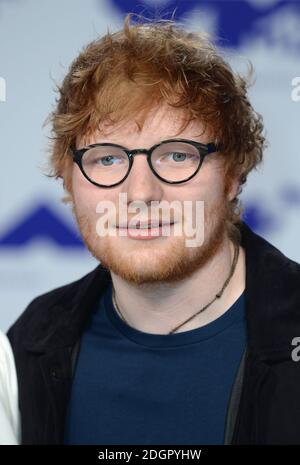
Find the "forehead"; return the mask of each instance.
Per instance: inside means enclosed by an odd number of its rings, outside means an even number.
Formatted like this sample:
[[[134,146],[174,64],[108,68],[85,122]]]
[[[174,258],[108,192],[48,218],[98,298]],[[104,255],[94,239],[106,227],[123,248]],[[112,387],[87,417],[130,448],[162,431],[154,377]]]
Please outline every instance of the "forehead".
[[[176,109],[165,105],[152,109],[147,116],[143,126],[139,128],[139,122],[135,119],[124,122],[114,123],[115,124],[104,123],[100,124],[98,130],[87,138],[78,138],[78,146],[94,143],[109,142],[127,146],[129,148],[133,148],[139,146],[151,146],[165,139],[178,138],[184,138],[198,140],[202,142],[207,142],[209,137],[203,125],[200,121],[195,119],[191,121],[185,129],[180,130],[187,116],[185,112],[181,109]]]

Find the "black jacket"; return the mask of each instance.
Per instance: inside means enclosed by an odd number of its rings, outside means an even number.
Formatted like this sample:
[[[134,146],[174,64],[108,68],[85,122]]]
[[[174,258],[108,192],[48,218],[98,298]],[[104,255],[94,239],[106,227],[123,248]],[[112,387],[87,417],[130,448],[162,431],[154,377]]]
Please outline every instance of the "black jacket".
[[[228,408],[225,444],[300,444],[300,363],[292,360],[293,338],[300,337],[300,265],[286,257],[266,240],[255,234],[243,223],[241,227],[242,243],[246,253],[246,302],[247,348],[234,383]],[[80,338],[86,322],[99,297],[110,280],[110,273],[99,264],[93,271],[76,281],[35,298],[8,332],[15,356],[19,386],[19,398],[22,421],[22,440],[24,444],[59,444],[63,442],[64,425],[72,378],[72,371],[78,350]]]

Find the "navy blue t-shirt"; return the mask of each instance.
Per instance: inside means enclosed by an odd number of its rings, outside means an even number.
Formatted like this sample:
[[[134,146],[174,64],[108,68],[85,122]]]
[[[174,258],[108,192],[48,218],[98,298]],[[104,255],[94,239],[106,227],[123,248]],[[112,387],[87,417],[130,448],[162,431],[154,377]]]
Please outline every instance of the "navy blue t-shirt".
[[[112,304],[112,285],[111,281],[97,307],[93,313],[83,335],[74,376],[66,422],[65,437],[65,444],[118,444],[122,445],[187,444],[224,444],[224,437],[226,413],[232,386],[246,343],[246,331],[244,307],[244,292],[222,316],[202,327],[178,333],[162,335],[143,332],[131,327],[121,319]]]

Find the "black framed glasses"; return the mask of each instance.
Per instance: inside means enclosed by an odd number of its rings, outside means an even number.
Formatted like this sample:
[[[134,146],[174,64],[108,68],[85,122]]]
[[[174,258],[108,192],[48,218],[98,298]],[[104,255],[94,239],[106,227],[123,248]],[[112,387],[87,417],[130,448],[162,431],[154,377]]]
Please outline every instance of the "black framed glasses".
[[[119,185],[128,177],[134,161],[134,157],[138,154],[145,154],[147,157],[148,165],[155,176],[162,181],[171,184],[177,184],[185,182],[194,177],[199,171],[206,156],[219,150],[219,148],[213,143],[204,144],[199,142],[187,139],[168,139],[154,145],[148,149],[142,148],[130,150],[120,145],[111,143],[95,143],[79,149],[71,148],[74,162],[78,165],[82,173],[91,183],[100,187],[111,187]]]

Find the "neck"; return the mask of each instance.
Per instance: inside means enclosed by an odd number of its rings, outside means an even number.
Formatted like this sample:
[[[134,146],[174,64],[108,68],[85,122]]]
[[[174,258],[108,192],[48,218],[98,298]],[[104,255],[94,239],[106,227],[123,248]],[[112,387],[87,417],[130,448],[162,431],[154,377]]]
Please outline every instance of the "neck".
[[[190,317],[212,300],[221,289],[230,272],[234,254],[234,247],[227,237],[214,255],[204,266],[199,269],[190,277],[180,282],[172,283],[154,283],[138,286],[126,281],[111,271],[112,280],[115,290],[117,303],[128,324],[134,328],[144,332],[156,334],[166,334],[172,329]],[[221,298],[216,300],[213,304],[181,327],[176,332],[188,331],[205,325],[219,317],[227,311],[245,289],[245,257],[244,250],[240,246],[239,253],[239,258],[233,275]]]

